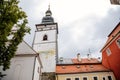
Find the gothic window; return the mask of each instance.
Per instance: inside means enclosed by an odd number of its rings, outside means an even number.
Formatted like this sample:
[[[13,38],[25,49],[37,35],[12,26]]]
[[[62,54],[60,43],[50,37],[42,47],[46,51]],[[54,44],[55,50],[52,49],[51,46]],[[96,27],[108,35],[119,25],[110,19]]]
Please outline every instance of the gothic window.
[[[120,48],[120,37],[119,40],[118,38],[116,42],[118,47]]]
[[[45,34],[43,37],[43,41],[44,41],[48,40],[48,36]]]
[[[107,47],[106,52],[108,56],[112,54],[111,53],[110,48],[108,48]]]

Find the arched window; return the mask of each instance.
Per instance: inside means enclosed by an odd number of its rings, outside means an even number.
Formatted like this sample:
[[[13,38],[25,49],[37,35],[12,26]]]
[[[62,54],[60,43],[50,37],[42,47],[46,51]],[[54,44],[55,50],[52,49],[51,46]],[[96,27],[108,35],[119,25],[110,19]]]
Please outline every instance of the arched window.
[[[44,41],[48,40],[48,36],[45,34],[43,37],[43,41]]]

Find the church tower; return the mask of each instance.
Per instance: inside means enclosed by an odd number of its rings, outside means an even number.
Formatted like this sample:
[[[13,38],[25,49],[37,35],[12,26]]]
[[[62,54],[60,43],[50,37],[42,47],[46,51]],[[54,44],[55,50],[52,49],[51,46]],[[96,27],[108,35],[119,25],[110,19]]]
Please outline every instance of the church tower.
[[[52,13],[50,9],[50,5],[49,7],[45,14],[45,17],[43,17],[41,22],[40,24],[36,24],[36,28],[33,44],[33,49],[40,54],[40,56],[42,63],[43,66],[42,73],[54,73],[55,71],[56,63],[58,59],[58,45],[57,41],[58,37],[58,27],[57,23],[54,22],[54,18],[52,17]]]

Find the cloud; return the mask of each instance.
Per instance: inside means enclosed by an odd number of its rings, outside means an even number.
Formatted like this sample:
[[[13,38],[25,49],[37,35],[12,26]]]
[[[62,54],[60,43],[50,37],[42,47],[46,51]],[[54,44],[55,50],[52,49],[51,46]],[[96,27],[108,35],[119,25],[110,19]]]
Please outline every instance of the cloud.
[[[100,51],[100,49],[104,46],[105,42],[107,39],[108,34],[110,33],[120,20],[119,21],[120,14],[119,16],[120,10],[119,6],[118,8],[110,8],[108,11],[106,16],[101,18],[101,17],[93,15],[87,16],[82,19],[79,19],[75,21],[72,22],[74,23],[69,24],[65,27],[61,28],[59,32],[63,32],[58,35],[60,36],[59,39],[60,39],[59,42],[59,52],[60,56],[69,57],[74,57],[78,54],[76,53],[81,53],[82,57],[86,57],[86,53],[87,54],[89,53],[89,49],[91,50],[91,54],[93,57],[97,57],[101,56]],[[65,35],[64,38],[61,39],[61,35],[63,38],[63,35]],[[62,47],[63,46],[65,47]]]

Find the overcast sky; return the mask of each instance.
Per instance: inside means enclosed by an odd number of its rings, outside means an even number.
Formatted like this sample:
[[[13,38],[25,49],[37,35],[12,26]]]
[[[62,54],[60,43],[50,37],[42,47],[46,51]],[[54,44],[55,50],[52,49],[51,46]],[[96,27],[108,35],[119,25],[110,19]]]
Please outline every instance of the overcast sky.
[[[100,50],[104,45],[107,39],[108,34],[111,32],[118,23],[120,20],[120,5],[111,5],[109,0],[20,0],[20,5],[22,8],[26,13],[28,17],[29,25],[31,29],[31,34],[25,36],[25,41],[29,44],[31,45],[33,41],[34,31],[35,33],[35,24],[37,24],[41,23],[41,20],[44,15],[45,17],[45,13],[48,8],[49,3],[50,4],[50,8],[52,12],[52,16],[54,17],[55,22],[59,23],[58,24],[59,30],[58,45],[59,55],[60,57],[71,58],[75,58],[78,52],[79,53],[83,56],[81,57],[86,57],[86,54],[88,54],[90,48],[90,52],[92,57],[96,57],[101,56]]]

